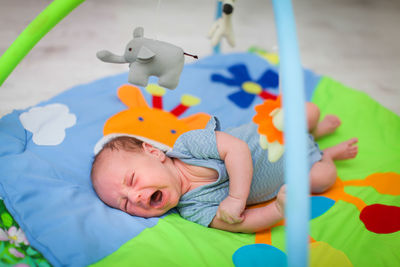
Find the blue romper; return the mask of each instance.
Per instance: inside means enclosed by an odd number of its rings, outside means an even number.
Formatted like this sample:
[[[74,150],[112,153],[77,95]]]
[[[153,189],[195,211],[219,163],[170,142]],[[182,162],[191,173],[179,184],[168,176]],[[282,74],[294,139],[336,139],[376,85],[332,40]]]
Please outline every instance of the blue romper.
[[[213,116],[204,129],[195,130],[184,133],[177,139],[172,150],[167,152],[167,156],[179,159],[187,164],[215,169],[218,173],[218,178],[215,182],[198,187],[188,192],[182,196],[176,208],[182,217],[207,227],[215,216],[219,205],[229,194],[229,179],[224,162],[220,158],[217,148],[215,132],[220,130],[219,121]],[[284,166],[283,157],[272,164],[268,159],[268,151],[262,149],[259,143],[259,135],[257,132],[257,126],[253,122],[224,131],[246,142],[251,150],[253,165],[253,176],[249,196],[247,200],[247,205],[255,204],[264,202],[276,197],[277,193],[284,182]],[[310,135],[308,142],[309,156],[309,166],[322,159],[322,153]]]

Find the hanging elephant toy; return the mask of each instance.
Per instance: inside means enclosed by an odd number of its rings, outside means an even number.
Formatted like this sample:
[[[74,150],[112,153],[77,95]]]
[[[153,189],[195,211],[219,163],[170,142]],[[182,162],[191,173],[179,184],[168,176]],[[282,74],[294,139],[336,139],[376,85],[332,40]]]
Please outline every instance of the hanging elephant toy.
[[[197,58],[196,56],[185,53],[180,47],[164,42],[152,39],[144,38],[144,29],[141,27],[136,27],[133,33],[133,39],[127,44],[124,55],[120,56],[106,50],[99,51],[96,55],[101,61],[112,63],[129,63],[129,74],[128,81],[134,85],[143,86],[147,86],[149,77],[154,76],[159,77],[158,84],[163,87],[170,89],[175,89],[179,82],[179,78],[184,65],[184,55],[188,55]]]

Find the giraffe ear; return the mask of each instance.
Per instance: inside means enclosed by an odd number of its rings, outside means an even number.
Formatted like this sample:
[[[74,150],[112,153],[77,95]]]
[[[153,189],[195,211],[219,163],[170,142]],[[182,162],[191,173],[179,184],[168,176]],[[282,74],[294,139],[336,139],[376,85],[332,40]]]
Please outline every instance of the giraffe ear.
[[[182,122],[186,123],[190,130],[199,129],[204,129],[211,117],[209,114],[203,113],[197,113],[181,119]]]
[[[118,96],[121,101],[129,108],[144,107],[148,107],[148,105],[141,92],[139,88],[135,86],[129,85],[122,85],[118,90]]]

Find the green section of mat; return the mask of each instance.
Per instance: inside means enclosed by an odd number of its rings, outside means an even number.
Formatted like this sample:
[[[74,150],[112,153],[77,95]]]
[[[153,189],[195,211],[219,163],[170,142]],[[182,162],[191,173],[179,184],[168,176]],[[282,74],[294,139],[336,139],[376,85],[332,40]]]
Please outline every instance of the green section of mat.
[[[254,244],[254,234],[235,234],[214,229],[206,228],[183,219],[178,214],[171,214],[159,220],[158,224],[152,228],[148,228],[136,237],[126,243],[115,252],[92,266],[100,267],[103,266],[162,266],[233,266],[232,255],[239,247],[250,244]]]
[[[322,149],[353,137],[359,138],[359,153],[355,159],[335,162],[338,170],[338,176],[344,181],[364,179],[370,175],[378,173],[400,173],[400,117],[378,103],[366,94],[347,87],[325,76],[320,82],[313,96],[313,102],[319,106],[323,115],[330,114],[336,114],[341,118],[342,124],[335,133],[318,141]],[[344,253],[355,267],[368,266],[399,266],[400,262],[400,231],[384,234],[378,234],[367,230],[365,225],[360,219],[360,212],[354,204],[340,199],[323,215],[311,221],[311,235],[315,240],[324,242]],[[400,207],[400,196],[380,193],[373,186],[359,185],[361,186],[345,186],[344,191],[348,194],[370,205],[378,203],[396,207]],[[376,213],[376,220],[384,224]],[[391,219],[397,220],[397,216]]]
[[[352,263],[353,267],[384,266],[399,266],[400,262],[400,255],[398,252],[400,248],[400,232],[396,232],[387,234],[379,234],[368,231],[362,222],[359,218],[360,213],[355,206],[350,203],[342,201],[338,201],[335,205],[322,216],[311,221],[311,234],[314,239],[320,242],[324,242],[328,244],[332,247],[344,253]],[[385,195],[378,196],[381,201],[385,201]],[[397,197],[397,203],[399,203],[400,197]]]
[[[378,103],[366,94],[349,88],[338,82],[326,77],[323,77],[314,93],[312,101],[320,107],[322,115],[331,114],[336,114],[341,118],[342,124],[335,133],[318,141],[322,149],[353,137],[359,138],[359,152],[356,159],[348,161],[337,161],[338,175],[342,180],[357,179],[362,179],[371,174],[379,172],[395,172],[400,173],[400,117],[395,114]]]

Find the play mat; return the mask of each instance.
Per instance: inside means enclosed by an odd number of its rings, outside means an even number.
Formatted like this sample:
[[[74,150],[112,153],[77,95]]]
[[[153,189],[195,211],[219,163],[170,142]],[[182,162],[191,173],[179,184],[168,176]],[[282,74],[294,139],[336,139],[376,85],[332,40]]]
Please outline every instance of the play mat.
[[[14,111],[0,119],[0,197],[0,266],[11,266],[114,266],[257,266],[267,263],[271,266],[286,266],[284,229],[283,222],[266,231],[254,234],[231,233],[207,228],[182,219],[177,213],[171,212],[160,218],[145,219],[131,216],[106,206],[96,196],[90,184],[90,168],[96,144],[105,133],[122,132],[145,136],[171,146],[181,133],[193,129],[204,127],[211,114],[219,118],[224,129],[250,121],[255,114],[254,107],[267,99],[275,98],[278,93],[279,81],[276,56],[263,52],[257,48],[245,53],[219,54],[200,59],[195,63],[185,65],[179,85],[175,90],[166,90],[156,85],[157,79],[151,79],[149,87],[141,88],[127,84],[127,72],[74,87],[49,100],[27,109]],[[382,106],[365,94],[350,88],[328,77],[304,70],[306,97],[320,107],[322,114],[336,114],[342,119],[342,125],[335,133],[318,141],[320,147],[324,148],[352,137],[359,138],[359,153],[356,159],[337,162],[338,176],[335,186],[324,194],[311,196],[312,212],[310,219],[310,266],[400,266],[400,117]]]

